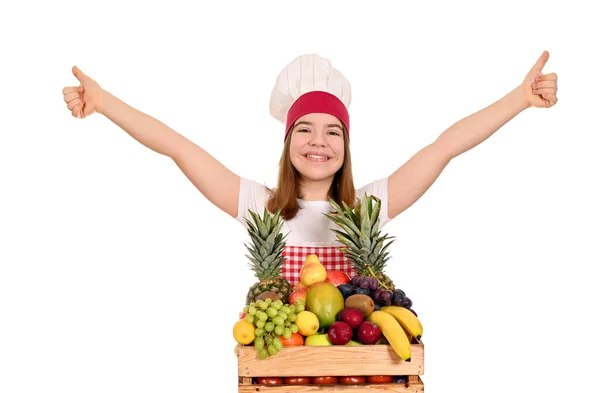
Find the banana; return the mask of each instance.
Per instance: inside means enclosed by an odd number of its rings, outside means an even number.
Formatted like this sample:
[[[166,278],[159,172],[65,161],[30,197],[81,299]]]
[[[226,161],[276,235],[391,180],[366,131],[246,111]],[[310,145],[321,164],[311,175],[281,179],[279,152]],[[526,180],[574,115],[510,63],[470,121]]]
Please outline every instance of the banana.
[[[405,332],[401,326],[391,314],[378,310],[372,312],[367,318],[367,320],[379,326],[383,334],[394,350],[405,362],[410,362],[411,358],[411,349],[410,342]]]
[[[381,307],[381,311],[388,313],[393,316],[404,329],[412,336],[420,339],[423,333],[423,327],[420,321],[412,312],[407,309],[403,307],[397,306],[385,306]]]

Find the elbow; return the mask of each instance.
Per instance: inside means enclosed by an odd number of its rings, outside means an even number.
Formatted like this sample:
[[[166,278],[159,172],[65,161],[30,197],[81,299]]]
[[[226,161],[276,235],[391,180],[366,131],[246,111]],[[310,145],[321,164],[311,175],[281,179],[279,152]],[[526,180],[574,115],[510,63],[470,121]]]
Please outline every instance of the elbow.
[[[431,149],[432,153],[438,160],[443,162],[447,164],[454,158],[460,154],[457,147],[445,142],[443,139],[439,138],[428,147]]]

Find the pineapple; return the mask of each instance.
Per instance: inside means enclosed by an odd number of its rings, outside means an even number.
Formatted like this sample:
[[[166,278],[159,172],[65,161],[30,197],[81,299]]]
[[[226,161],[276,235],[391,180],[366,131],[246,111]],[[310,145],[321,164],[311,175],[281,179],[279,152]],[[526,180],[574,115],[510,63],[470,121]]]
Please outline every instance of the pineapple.
[[[282,255],[286,237],[281,233],[281,229],[283,222],[280,218],[280,210],[273,216],[265,208],[263,217],[262,218],[256,213],[250,210],[249,212],[252,217],[254,224],[249,220],[245,219],[248,226],[248,232],[252,241],[250,245],[244,244],[251,255],[245,255],[250,261],[249,266],[254,272],[259,281],[250,288],[247,295],[246,304],[254,303],[260,295],[266,292],[272,292],[278,296],[285,303],[291,290],[291,286],[289,282],[281,276],[284,259]]]
[[[353,265],[359,276],[376,277],[381,287],[394,291],[395,287],[392,280],[384,273],[385,265],[389,258],[389,251],[385,250],[392,244],[394,239],[384,245],[385,241],[393,238],[386,234],[381,236],[379,228],[379,214],[381,206],[381,199],[371,195],[365,195],[362,200],[357,199],[353,210],[343,201],[343,209],[330,197],[330,203],[338,213],[324,214],[337,224],[343,230],[330,229],[337,234],[338,241],[346,246],[341,249],[345,254],[348,261]]]

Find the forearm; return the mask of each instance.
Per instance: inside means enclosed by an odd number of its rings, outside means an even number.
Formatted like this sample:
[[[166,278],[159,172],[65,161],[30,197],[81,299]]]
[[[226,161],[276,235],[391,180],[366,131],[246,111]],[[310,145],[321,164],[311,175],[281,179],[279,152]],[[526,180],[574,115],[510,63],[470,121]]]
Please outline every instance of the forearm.
[[[505,96],[491,105],[461,120],[453,125],[441,134],[435,142],[438,148],[451,159],[469,150],[483,142],[514,117],[529,106],[526,99],[522,86],[519,86]]]
[[[158,120],[132,107],[108,92],[104,91],[101,105],[98,111],[125,131],[136,140],[153,151],[166,156],[172,157],[177,148],[185,138]]]

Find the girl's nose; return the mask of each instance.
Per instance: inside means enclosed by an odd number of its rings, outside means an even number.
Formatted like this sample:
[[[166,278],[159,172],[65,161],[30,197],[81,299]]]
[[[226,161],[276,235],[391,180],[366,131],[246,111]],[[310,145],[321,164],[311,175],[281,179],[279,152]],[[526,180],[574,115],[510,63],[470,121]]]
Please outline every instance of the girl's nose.
[[[311,138],[309,142],[309,145],[312,145],[325,146],[325,142],[323,137],[320,133],[316,132],[318,133],[313,133]]]

